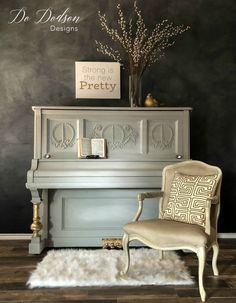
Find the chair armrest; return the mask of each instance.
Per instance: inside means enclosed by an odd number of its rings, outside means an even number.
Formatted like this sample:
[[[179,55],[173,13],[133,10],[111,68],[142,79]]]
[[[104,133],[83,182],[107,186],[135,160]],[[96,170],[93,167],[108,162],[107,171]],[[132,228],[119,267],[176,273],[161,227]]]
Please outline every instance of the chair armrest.
[[[220,196],[216,195],[215,196],[208,198],[211,202],[211,204],[217,204],[219,201],[219,197]]]
[[[161,191],[157,192],[147,192],[139,193],[138,196],[138,209],[136,214],[133,220],[131,221],[138,221],[139,218],[142,212],[143,208],[143,203],[144,199],[148,198],[163,197],[163,192]]]
[[[157,192],[146,192],[140,193],[138,194],[138,198],[139,202],[141,199],[142,201],[147,198],[163,197],[163,193],[164,193],[163,191],[159,191]]]
[[[219,203],[220,199],[221,198],[217,195],[215,195],[215,196],[207,198],[206,212],[206,216],[205,231],[209,236],[211,232],[210,211],[211,213],[211,205],[215,205]]]

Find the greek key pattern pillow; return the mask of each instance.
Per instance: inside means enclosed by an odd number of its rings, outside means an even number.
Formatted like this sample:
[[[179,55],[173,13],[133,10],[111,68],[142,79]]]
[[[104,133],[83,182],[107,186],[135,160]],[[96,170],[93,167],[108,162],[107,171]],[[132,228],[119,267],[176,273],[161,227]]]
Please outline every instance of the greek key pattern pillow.
[[[198,176],[179,174],[181,173],[175,173],[174,179],[173,179],[171,187],[169,200],[166,209],[165,209],[163,218],[166,219],[178,221],[186,223],[195,224],[205,227],[206,212],[206,208],[207,198],[214,196],[217,180],[217,175]]]

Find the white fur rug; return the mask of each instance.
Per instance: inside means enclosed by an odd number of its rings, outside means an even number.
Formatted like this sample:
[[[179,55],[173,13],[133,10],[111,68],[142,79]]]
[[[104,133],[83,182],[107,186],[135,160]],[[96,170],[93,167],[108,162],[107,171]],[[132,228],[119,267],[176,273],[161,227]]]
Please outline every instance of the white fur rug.
[[[158,251],[151,249],[140,248],[142,249],[131,249],[131,265],[127,276],[121,277],[119,273],[123,266],[125,259],[123,250],[99,250],[73,249],[51,250],[37,266],[36,270],[32,273],[27,283],[30,288],[39,287],[64,287],[87,286],[104,286],[127,285],[167,285],[192,284],[193,282],[184,264],[174,252],[165,252],[164,260],[160,260]]]

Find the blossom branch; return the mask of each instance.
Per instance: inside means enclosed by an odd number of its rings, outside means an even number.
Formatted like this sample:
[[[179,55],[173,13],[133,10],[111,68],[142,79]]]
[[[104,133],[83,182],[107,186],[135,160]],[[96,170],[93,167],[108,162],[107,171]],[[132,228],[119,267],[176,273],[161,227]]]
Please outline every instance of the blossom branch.
[[[174,26],[173,23],[169,23],[166,19],[155,25],[153,31],[149,34],[136,1],[134,1],[134,8],[135,18],[131,18],[126,20],[120,4],[117,5],[118,15],[118,21],[119,29],[109,27],[107,19],[105,14],[98,13],[101,27],[114,42],[118,42],[125,56],[128,56],[130,73],[137,73],[141,76],[146,69],[146,68],[158,61],[164,56],[165,50],[174,45],[175,41],[173,40],[175,36],[182,34],[190,28],[189,26],[180,25]],[[122,59],[121,53],[117,50],[115,50],[110,46],[97,41],[96,42],[98,51],[120,62]],[[136,23],[136,30],[132,25]]]

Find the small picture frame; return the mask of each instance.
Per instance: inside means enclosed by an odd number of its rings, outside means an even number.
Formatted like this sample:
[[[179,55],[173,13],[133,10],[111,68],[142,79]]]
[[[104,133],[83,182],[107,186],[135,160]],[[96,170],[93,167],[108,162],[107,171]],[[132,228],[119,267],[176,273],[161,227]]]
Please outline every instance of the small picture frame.
[[[76,99],[120,99],[121,95],[120,90],[120,62],[90,62],[80,61],[75,63],[75,75]]]

